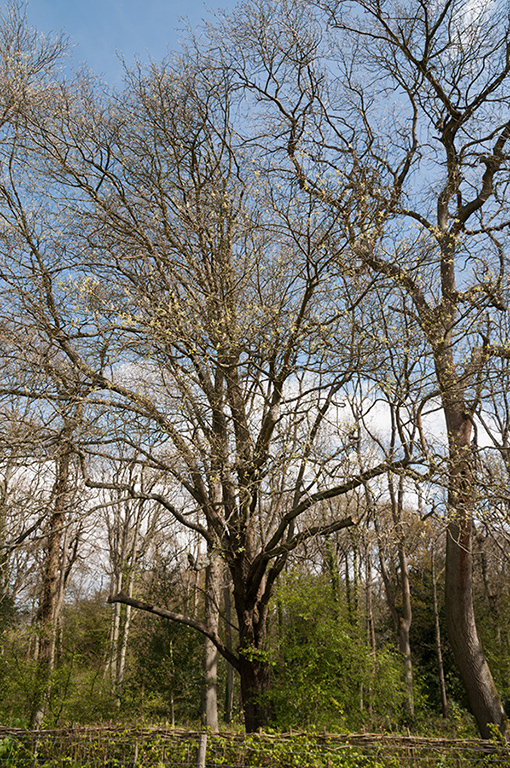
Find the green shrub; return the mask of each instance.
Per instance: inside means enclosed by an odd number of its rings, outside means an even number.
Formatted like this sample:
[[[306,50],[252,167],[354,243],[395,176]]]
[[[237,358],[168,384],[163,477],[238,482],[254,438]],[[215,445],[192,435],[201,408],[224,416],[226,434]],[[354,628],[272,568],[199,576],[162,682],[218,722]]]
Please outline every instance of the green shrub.
[[[374,658],[366,641],[364,621],[351,622],[346,605],[333,600],[326,577],[296,573],[289,576],[279,589],[277,599],[279,622],[278,632],[272,639],[273,674],[271,696],[278,724],[281,728],[296,727],[325,727],[329,730],[356,728],[366,721],[370,710],[373,718],[397,722],[403,711],[404,693],[401,677],[401,664],[398,654],[389,646],[378,650]]]

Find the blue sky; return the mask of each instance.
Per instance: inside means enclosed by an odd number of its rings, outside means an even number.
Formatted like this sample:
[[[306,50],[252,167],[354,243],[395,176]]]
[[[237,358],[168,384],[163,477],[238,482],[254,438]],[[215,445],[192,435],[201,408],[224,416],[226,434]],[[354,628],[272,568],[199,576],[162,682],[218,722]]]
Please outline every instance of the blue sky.
[[[162,59],[168,48],[176,50],[182,37],[186,17],[194,28],[200,24],[202,19],[213,20],[213,10],[220,8],[231,9],[237,4],[235,0],[127,0],[27,0],[27,13],[30,24],[43,33],[63,31],[70,37],[75,65],[86,63],[91,70],[113,85],[118,85],[122,77],[122,67],[117,58],[117,52],[123,56],[128,64],[132,62],[135,56],[146,62],[151,57],[156,61]]]

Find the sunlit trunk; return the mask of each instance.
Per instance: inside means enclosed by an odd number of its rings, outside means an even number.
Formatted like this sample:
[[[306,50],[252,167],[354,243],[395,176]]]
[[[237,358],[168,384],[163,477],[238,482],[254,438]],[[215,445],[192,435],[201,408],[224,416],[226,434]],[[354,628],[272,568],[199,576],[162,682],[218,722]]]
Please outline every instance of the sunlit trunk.
[[[403,659],[404,665],[404,680],[407,696],[407,708],[410,718],[413,719],[415,714],[414,707],[413,674],[413,670],[410,639],[410,633],[412,621],[412,612],[410,586],[407,559],[404,549],[400,545],[399,550],[400,571],[402,602],[402,613],[399,620],[399,649]]]
[[[203,663],[203,682],[202,719],[203,725],[215,732],[218,732],[217,687],[217,672],[218,652],[216,647],[208,638],[204,638]],[[213,552],[206,569],[205,594],[205,625],[212,632],[217,633],[219,624],[219,611],[221,588],[222,562]]]

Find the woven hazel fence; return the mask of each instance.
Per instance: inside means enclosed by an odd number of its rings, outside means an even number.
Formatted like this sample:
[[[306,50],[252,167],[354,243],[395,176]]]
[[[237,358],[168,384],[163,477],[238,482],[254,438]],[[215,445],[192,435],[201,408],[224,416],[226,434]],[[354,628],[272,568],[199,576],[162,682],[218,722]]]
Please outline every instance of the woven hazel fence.
[[[0,727],[0,767],[42,766],[49,768],[64,766],[71,768],[119,768],[126,765],[135,768],[261,768],[398,768],[407,766],[414,768],[480,768],[484,766],[510,766],[510,750],[508,746],[479,740],[453,740],[377,734],[314,734],[306,733],[245,735],[232,733],[208,734],[180,729],[142,728],[79,728],[60,730],[30,731]]]

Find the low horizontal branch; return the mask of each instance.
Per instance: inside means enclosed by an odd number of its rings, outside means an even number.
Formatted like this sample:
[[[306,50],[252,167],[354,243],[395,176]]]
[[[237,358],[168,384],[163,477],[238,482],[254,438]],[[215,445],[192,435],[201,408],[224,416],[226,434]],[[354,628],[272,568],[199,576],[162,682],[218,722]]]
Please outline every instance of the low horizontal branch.
[[[191,617],[170,611],[166,609],[128,596],[121,592],[116,595],[108,597],[108,603],[121,603],[162,617],[190,627],[196,630],[208,638],[215,646],[220,654],[238,671],[240,667],[240,660],[222,641],[216,633],[211,631],[201,622]]]

